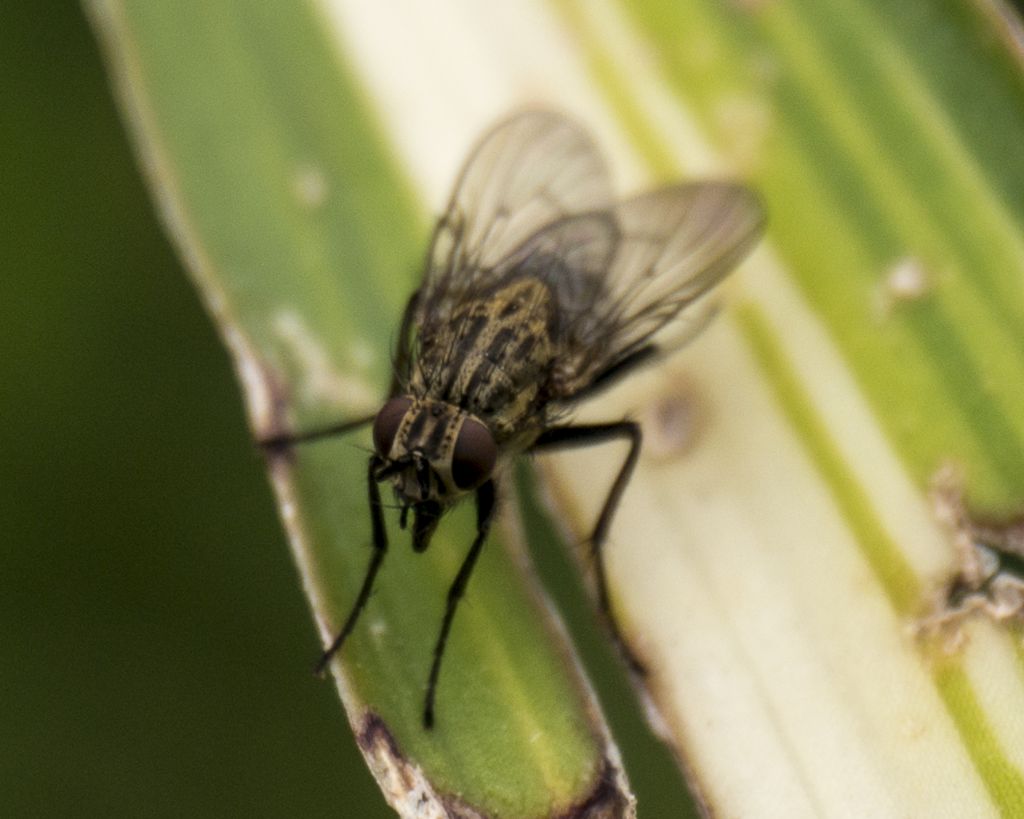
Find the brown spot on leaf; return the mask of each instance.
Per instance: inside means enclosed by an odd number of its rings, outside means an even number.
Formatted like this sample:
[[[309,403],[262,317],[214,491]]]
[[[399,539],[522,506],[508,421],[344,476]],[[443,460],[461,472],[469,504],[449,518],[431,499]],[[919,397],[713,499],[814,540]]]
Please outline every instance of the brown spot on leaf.
[[[943,634],[947,650],[953,650],[962,643],[963,636],[958,626],[968,616],[977,613],[997,622],[1024,622],[1024,516],[1017,516],[1000,521],[975,517],[966,506],[961,477],[954,467],[948,465],[939,470],[932,482],[931,497],[936,516],[950,533],[956,556],[956,571],[944,587],[932,613],[919,624],[919,631],[927,635]]]
[[[635,803],[631,796],[621,790],[621,777],[617,768],[609,761],[605,760],[599,777],[589,795],[565,812],[555,815],[560,819],[623,819],[636,816]]]
[[[480,813],[454,810],[436,793],[418,765],[414,764],[405,756],[384,720],[374,712],[368,710],[363,717],[361,725],[356,735],[357,742],[387,802],[403,817],[422,817],[426,819],[442,819],[452,816],[469,819],[484,819]]]
[[[656,399],[644,413],[643,421],[644,431],[644,456],[658,460],[668,460],[687,453],[698,438],[705,420],[705,409],[697,389],[689,381],[681,379],[673,385],[672,390]]]
[[[359,746],[388,803],[403,817],[427,817],[441,819],[488,819],[488,815],[469,805],[455,795],[437,793],[419,766],[405,756],[384,720],[374,712],[368,710],[363,717],[356,738]],[[624,779],[620,769],[606,758],[590,792],[567,810],[551,815],[560,819],[630,819],[635,816],[635,801],[624,789]]]

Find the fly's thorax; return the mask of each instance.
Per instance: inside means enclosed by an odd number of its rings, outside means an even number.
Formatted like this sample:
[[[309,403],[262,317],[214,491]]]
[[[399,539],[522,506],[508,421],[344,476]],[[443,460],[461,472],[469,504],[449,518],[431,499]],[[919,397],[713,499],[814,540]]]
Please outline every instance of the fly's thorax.
[[[446,503],[475,488],[491,476],[497,457],[497,446],[489,429],[481,419],[450,403],[429,398],[404,395],[389,399],[378,414],[373,431],[375,448],[382,461],[381,477],[390,477],[400,497],[411,504],[435,501]]]
[[[484,420],[498,441],[503,443],[519,434],[541,410],[544,398],[543,388],[551,373],[556,356],[554,333],[554,308],[551,289],[546,282],[531,276],[511,280],[483,298],[466,303],[452,317],[451,321],[439,328],[435,338],[425,339],[410,382],[417,392],[459,407]]]

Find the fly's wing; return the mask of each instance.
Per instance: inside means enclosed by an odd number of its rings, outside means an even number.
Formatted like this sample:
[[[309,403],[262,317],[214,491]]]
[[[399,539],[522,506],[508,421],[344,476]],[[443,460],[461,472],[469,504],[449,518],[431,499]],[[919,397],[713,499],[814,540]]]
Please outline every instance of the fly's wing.
[[[749,251],[764,227],[764,213],[759,199],[750,189],[731,183],[711,182],[670,186],[626,201],[613,209],[619,230],[617,249],[598,299],[572,322],[565,345],[568,353],[560,367],[556,388],[560,399],[567,400],[593,383],[599,376],[648,344],[654,334],[665,328],[668,346],[678,346],[701,329],[714,312],[714,301],[708,294]]]
[[[520,114],[501,123],[483,137],[463,167],[446,212],[436,228],[418,301],[416,320],[422,334],[449,321],[456,306],[488,290],[509,268],[505,260],[519,252],[544,228],[580,213],[610,209],[612,200],[607,171],[598,151],[585,131],[569,119],[552,112],[537,111]]]

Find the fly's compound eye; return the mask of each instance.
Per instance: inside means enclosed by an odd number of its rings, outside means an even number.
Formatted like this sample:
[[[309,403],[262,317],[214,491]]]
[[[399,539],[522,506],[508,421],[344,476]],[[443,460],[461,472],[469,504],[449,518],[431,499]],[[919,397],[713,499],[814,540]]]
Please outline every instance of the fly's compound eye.
[[[471,418],[466,418],[456,440],[453,452],[451,474],[456,487],[461,490],[467,490],[476,487],[490,476],[494,468],[497,456],[497,447],[491,432],[483,423]]]
[[[390,452],[396,434],[406,413],[412,404],[412,399],[403,396],[389,399],[384,405],[377,415],[373,425],[373,439],[375,448],[378,455],[386,458]]]

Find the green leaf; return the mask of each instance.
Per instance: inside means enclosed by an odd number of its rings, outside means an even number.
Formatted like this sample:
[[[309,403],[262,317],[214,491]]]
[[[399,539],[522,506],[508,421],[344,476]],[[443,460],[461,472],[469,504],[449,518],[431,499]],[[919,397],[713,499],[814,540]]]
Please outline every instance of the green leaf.
[[[771,227],[768,239],[736,278],[722,319],[689,349],[581,410],[585,419],[639,418],[646,449],[615,522],[607,552],[615,611],[651,673],[640,682],[652,714],[709,810],[719,815],[1010,816],[1024,812],[1024,665],[1019,647],[1021,510],[1024,505],[1024,188],[1024,85],[1013,21],[983,0],[713,2],[613,2],[370,4],[353,1],[266,10],[232,5],[150,8],[112,2],[94,4],[158,200],[237,362],[256,433],[305,428],[374,410],[387,381],[389,343],[426,246],[428,212],[439,210],[465,151],[484,127],[517,106],[544,105],[567,110],[590,124],[628,191],[679,176],[741,176],[764,195]],[[427,555],[413,557],[397,537],[364,623],[346,651],[339,678],[349,716],[391,803],[411,814],[423,782],[454,812],[451,800],[489,814],[540,815],[579,808],[616,767],[595,707],[517,553],[489,546],[458,621],[439,696],[442,725],[430,735],[417,724],[424,680],[445,590],[472,535],[472,511],[464,508]],[[324,638],[334,633],[355,595],[368,552],[362,439],[311,446],[273,471],[285,521]],[[622,455],[612,446],[539,460],[560,527],[585,535]],[[616,790],[612,811],[630,809]]]
[[[217,325],[234,357],[256,436],[305,429],[375,409],[390,376],[389,349],[426,240],[421,211],[350,73],[333,52],[323,21],[306,4],[145,4],[98,2],[90,6],[157,202]],[[457,618],[438,690],[436,728],[426,732],[421,723],[425,683],[449,585],[473,537],[470,508],[447,518],[428,554],[415,555],[397,535],[362,621],[336,666],[339,688],[361,747],[391,803],[404,814],[430,806],[490,815],[541,816],[586,804],[622,813],[631,801],[593,697],[516,551],[489,542]],[[272,477],[295,557],[325,641],[335,635],[354,601],[370,554],[364,434],[308,446],[272,464]]]

